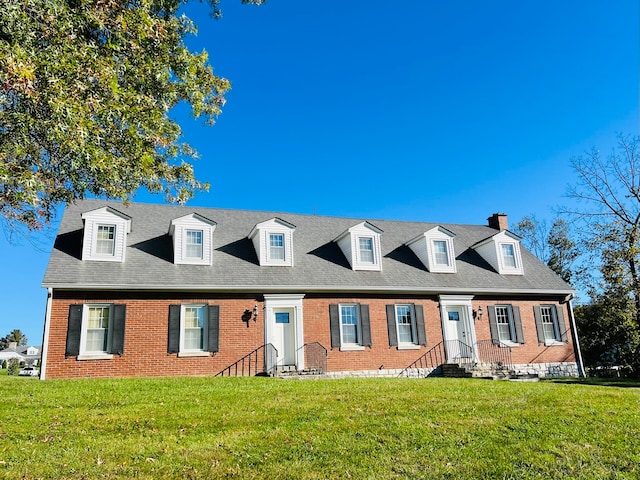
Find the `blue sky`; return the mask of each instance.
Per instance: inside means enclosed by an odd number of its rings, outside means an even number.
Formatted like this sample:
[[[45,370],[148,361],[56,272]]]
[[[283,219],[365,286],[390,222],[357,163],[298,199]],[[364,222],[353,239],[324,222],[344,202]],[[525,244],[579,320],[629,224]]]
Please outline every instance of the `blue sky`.
[[[270,0],[261,7],[241,5],[239,0],[222,0],[223,18],[217,22],[209,18],[207,5],[189,4],[184,10],[199,26],[198,36],[188,40],[193,50],[207,49],[216,73],[231,80],[233,87],[218,123],[211,128],[191,119],[187,108],[179,108],[173,113],[182,125],[184,138],[202,154],[195,164],[196,176],[211,183],[210,192],[197,194],[190,205],[355,217],[369,220],[388,219],[482,224],[496,210],[507,213],[512,224],[527,214],[550,219],[556,206],[569,202],[563,195],[573,177],[569,159],[595,147],[608,152],[615,144],[616,132],[638,134],[640,15],[637,0],[452,1],[409,0],[394,2],[371,0],[328,1]],[[39,235],[37,245],[0,238],[2,259],[0,337],[19,327],[34,345],[41,343],[47,291],[40,287],[54,234]],[[163,198],[140,194],[136,201],[163,202]]]

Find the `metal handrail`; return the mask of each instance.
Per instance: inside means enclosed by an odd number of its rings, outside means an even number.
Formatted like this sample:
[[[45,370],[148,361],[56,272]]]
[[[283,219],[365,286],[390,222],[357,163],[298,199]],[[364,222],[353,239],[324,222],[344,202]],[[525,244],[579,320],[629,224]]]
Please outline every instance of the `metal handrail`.
[[[214,376],[249,376],[261,374],[273,375],[275,369],[277,354],[277,349],[270,343],[259,347],[228,366]]]
[[[444,347],[444,341],[441,341],[426,352],[417,359],[402,370],[398,376],[401,377],[407,370],[415,368],[436,368],[446,362],[446,359]]]
[[[303,345],[305,360],[305,369],[309,370],[313,370],[318,373],[325,373],[327,368],[327,363],[328,351],[320,342],[311,342]]]

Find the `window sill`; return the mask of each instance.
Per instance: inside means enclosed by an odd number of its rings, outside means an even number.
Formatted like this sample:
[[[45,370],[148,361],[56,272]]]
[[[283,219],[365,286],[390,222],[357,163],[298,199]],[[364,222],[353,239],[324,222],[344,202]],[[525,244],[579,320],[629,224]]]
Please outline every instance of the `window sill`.
[[[82,354],[77,356],[76,359],[80,361],[87,360],[108,360],[113,359],[113,354],[101,353],[98,353],[94,354]]]
[[[420,345],[412,344],[399,344],[397,347],[398,350],[418,350],[421,348]]]
[[[345,345],[347,346],[342,346],[340,347],[340,351],[364,351],[365,349],[365,347],[361,345]]]
[[[521,344],[510,341],[501,340],[499,346],[499,347],[504,348],[511,347],[509,348],[519,347]]]
[[[196,351],[192,352],[179,352],[177,356],[180,357],[206,357],[210,356],[210,352],[202,351]]]
[[[545,341],[544,344],[546,346],[561,346],[565,344],[566,343],[554,340],[552,341]]]

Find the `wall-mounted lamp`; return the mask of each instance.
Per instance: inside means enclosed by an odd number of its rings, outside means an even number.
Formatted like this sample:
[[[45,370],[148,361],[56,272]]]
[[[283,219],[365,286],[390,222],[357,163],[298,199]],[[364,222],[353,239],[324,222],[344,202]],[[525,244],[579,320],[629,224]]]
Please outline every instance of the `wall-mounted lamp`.
[[[253,310],[253,321],[256,322],[257,322],[258,312],[258,304],[256,303]]]
[[[482,306],[479,306],[477,310],[473,312],[474,319],[477,321],[481,321],[482,320],[483,312]]]

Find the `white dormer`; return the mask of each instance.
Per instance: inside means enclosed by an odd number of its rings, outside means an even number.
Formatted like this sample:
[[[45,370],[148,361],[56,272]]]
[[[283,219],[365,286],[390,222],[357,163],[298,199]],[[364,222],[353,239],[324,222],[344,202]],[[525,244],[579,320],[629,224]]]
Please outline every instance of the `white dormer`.
[[[276,217],[269,220],[259,223],[253,227],[248,237],[252,241],[261,266],[294,266],[293,247],[293,233],[296,227],[293,225]]]
[[[81,215],[84,225],[84,230],[82,254],[82,260],[97,261],[124,262],[126,249],[126,236],[131,230],[131,217],[110,207],[104,207],[84,213]]]
[[[365,221],[348,229],[340,235],[334,240],[341,249],[349,262],[353,270],[365,270],[382,271],[380,238],[382,230]]]
[[[506,230],[504,230],[471,247],[476,250],[498,273],[508,275],[524,275],[520,247],[520,237]]]
[[[431,229],[409,241],[406,244],[416,255],[430,272],[437,273],[456,273],[456,268],[454,247],[453,240],[455,234],[441,226]]]
[[[169,234],[173,238],[174,260],[174,264],[212,265],[212,257],[213,233],[216,227],[216,223],[196,213],[191,214],[171,220]]]

